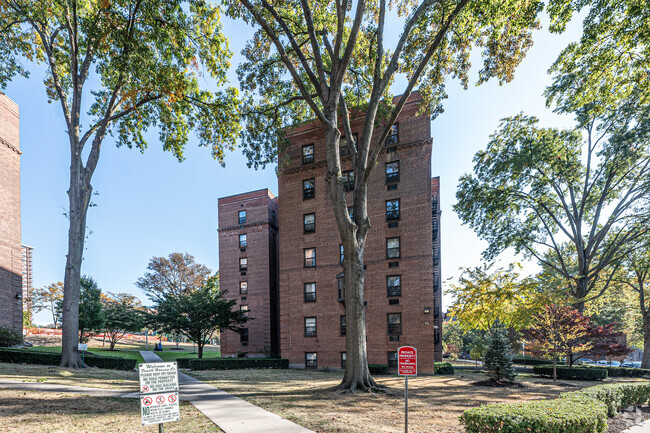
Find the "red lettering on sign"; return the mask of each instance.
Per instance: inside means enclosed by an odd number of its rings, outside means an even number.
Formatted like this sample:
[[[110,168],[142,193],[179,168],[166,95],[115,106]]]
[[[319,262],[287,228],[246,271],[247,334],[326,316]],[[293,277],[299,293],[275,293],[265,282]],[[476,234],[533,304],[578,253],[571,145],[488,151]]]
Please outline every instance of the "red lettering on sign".
[[[413,347],[407,346],[398,348],[398,374],[404,376],[413,376],[417,375],[417,350]]]

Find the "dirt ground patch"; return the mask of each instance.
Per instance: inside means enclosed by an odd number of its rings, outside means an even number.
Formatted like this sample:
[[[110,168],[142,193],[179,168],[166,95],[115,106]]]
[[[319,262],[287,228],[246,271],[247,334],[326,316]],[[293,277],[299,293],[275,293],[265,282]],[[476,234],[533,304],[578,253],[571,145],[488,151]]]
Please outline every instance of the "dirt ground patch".
[[[48,366],[4,363],[0,363],[0,379],[14,380],[18,381],[68,385],[110,389],[128,392],[137,392],[139,387],[138,371],[122,371],[92,368],[77,370]],[[3,431],[0,425],[0,432]]]
[[[403,379],[395,376],[374,378],[380,383],[388,387],[386,394],[344,394],[330,390],[341,380],[341,373],[291,370],[217,371],[189,372],[195,377],[319,433],[345,432],[350,433],[394,433],[403,431],[404,416]],[[458,419],[464,410],[484,404],[553,398],[568,388],[545,385],[546,379],[522,375],[517,379],[526,384],[526,388],[518,389],[491,388],[470,386],[472,382],[484,379],[484,375],[463,371],[451,376],[425,376],[409,379],[409,431],[413,433],[458,433],[463,431]],[[579,387],[594,385],[598,382],[571,382]]]
[[[0,432],[15,433],[64,433],[95,432],[128,433],[157,431],[157,426],[141,426],[138,399],[129,399],[83,396],[78,394],[53,393],[7,390],[0,389]],[[220,429],[188,403],[181,403],[180,409],[181,421],[164,424],[165,433],[198,433],[221,432]]]

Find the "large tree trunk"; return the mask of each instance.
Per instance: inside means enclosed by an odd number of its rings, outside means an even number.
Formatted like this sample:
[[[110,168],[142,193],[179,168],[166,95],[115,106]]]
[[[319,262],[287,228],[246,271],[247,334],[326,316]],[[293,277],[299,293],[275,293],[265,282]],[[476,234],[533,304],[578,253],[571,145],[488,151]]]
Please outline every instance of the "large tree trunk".
[[[206,343],[199,342],[197,343],[198,349],[198,359],[202,359],[203,357],[203,352],[204,344]]]
[[[62,340],[61,367],[78,368],[82,367],[81,357],[78,351],[79,333],[79,308],[81,268],[85,237],[86,216],[91,194],[91,188],[86,178],[81,160],[80,152],[74,150],[71,156],[69,199],[69,221],[68,250],[65,273],[64,286]],[[79,147],[72,145],[73,149]]]

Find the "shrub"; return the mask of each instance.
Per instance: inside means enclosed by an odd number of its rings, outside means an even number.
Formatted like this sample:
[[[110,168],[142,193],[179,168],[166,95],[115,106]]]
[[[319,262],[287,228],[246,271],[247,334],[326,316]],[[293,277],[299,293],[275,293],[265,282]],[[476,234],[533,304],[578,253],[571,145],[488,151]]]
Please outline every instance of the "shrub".
[[[650,369],[632,368],[619,367],[605,366],[599,366],[581,365],[580,368],[600,368],[608,370],[608,377],[645,377],[650,375]]]
[[[434,364],[434,368],[435,374],[444,375],[453,375],[454,373],[454,369],[451,363],[447,362],[435,362]]]
[[[0,348],[0,362],[19,363],[46,365],[59,365],[61,361],[61,355],[57,353],[46,352],[30,349],[18,349]],[[86,352],[84,360],[88,366],[100,368],[122,370],[131,370],[135,368],[136,364],[136,360],[116,357],[106,357],[100,356],[91,352]]]
[[[190,359],[188,362],[189,368],[193,370],[203,370],[214,369],[218,370],[233,369],[257,369],[266,368],[287,369],[289,365],[289,361],[286,359],[268,358],[212,358],[208,359]]]
[[[513,365],[510,345],[507,337],[505,328],[501,325],[497,325],[491,330],[490,334],[489,345],[484,360],[484,368],[488,377],[496,382],[500,382],[504,380],[512,382],[516,376]]]
[[[603,380],[607,378],[608,374],[606,369],[596,368],[587,368],[563,366],[557,366],[557,378],[560,379],[589,380]],[[537,365],[533,367],[533,373],[542,376],[553,377],[553,365]]]
[[[179,369],[181,368],[185,369],[189,369],[190,368],[189,363],[190,360],[196,359],[198,358],[177,358],[176,361]]]
[[[14,330],[4,327],[0,327],[0,347],[10,347],[18,344],[22,342],[21,334]]]
[[[368,366],[370,374],[373,375],[388,375],[389,373],[389,366],[385,364],[369,364]]]
[[[466,433],[495,433],[499,432],[518,433],[604,433],[607,428],[607,407],[603,402],[584,397],[580,399],[562,399],[533,401],[510,404],[496,404],[482,406],[465,411],[460,418]]]
[[[545,365],[549,363],[549,361],[540,359],[524,357],[519,356],[517,357],[513,357],[513,364],[520,365],[534,366],[535,365]]]
[[[650,383],[641,382],[639,383],[628,383],[610,384],[594,386],[579,391],[562,394],[561,398],[574,401],[587,398],[595,399],[606,405],[608,416],[613,416],[624,408],[632,406],[641,406],[647,403],[650,399]]]

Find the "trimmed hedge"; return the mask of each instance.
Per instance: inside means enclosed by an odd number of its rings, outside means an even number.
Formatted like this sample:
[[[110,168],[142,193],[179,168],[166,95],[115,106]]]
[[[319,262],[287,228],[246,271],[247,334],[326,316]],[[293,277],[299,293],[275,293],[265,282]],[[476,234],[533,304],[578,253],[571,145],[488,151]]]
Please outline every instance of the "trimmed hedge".
[[[388,375],[389,373],[389,366],[385,364],[369,364],[368,366],[370,374],[373,375]]]
[[[198,358],[177,358],[176,360],[178,368],[188,369],[190,368],[189,363],[190,360],[196,359]]]
[[[207,359],[189,359],[188,364],[190,369],[195,370],[203,370],[214,369],[218,370],[235,369],[259,369],[266,368],[287,369],[289,365],[289,361],[286,359],[268,358],[211,358]]]
[[[619,367],[605,366],[601,366],[581,365],[580,368],[595,368],[606,369],[608,372],[608,377],[643,377],[650,376],[650,369],[633,368]]]
[[[608,373],[606,369],[596,368],[587,368],[563,366],[557,366],[557,378],[560,379],[587,380],[603,380],[608,377]],[[537,365],[533,367],[533,373],[542,376],[553,377],[553,365]]]
[[[524,358],[520,356],[521,357],[513,357],[513,364],[520,365],[534,366],[535,365],[546,365],[550,362],[547,360],[538,359],[532,358]]]
[[[495,433],[499,432],[520,433],[605,433],[607,428],[607,406],[603,403],[594,399],[584,397],[580,399],[561,399],[487,405],[467,410],[461,415],[460,420],[465,427],[465,433]]]
[[[0,326],[0,347],[10,347],[18,344],[22,342],[22,337],[19,332],[12,329]]]
[[[610,417],[614,416],[618,411],[631,406],[639,407],[650,402],[650,383],[644,382],[626,383],[599,385],[581,390],[562,394],[560,398],[569,399],[574,401],[587,398],[595,399],[603,403],[607,406],[607,412]]]
[[[442,375],[453,375],[454,373],[454,369],[451,363],[447,362],[435,362],[434,364],[434,368],[435,374]]]
[[[60,354],[29,349],[18,349],[0,348],[0,362],[33,364],[58,366],[62,360]],[[93,367],[108,369],[125,370],[133,370],[136,365],[136,360],[116,357],[104,357],[87,351],[84,358],[86,365]]]

